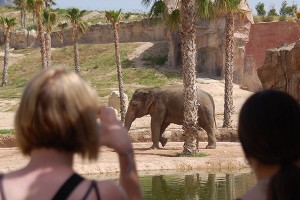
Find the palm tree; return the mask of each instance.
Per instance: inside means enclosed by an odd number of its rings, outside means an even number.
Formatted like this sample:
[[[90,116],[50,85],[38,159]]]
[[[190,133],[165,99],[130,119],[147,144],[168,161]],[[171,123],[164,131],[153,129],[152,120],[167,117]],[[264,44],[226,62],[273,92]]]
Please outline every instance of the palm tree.
[[[196,137],[197,131],[196,124],[197,126],[197,98],[196,93],[197,89],[196,82],[196,54],[195,31],[194,21],[195,19],[195,0],[182,0],[181,9],[181,46],[182,58],[183,66],[182,64],[183,72],[183,80],[184,88],[183,92],[184,100],[184,121],[183,123],[185,139],[184,143],[183,152],[186,155],[196,153],[196,149],[194,143]]]
[[[40,45],[41,51],[40,49],[41,54],[42,66],[42,70],[47,69],[47,65],[46,50],[45,38],[43,28],[43,16],[42,18],[44,8],[43,5],[43,0],[27,0],[27,4],[33,6],[35,6],[35,9],[34,9],[36,13],[35,14],[37,18],[37,22],[38,36],[40,41]]]
[[[224,13],[226,16],[226,35],[225,58],[225,67],[224,71],[225,83],[224,108],[224,117],[223,126],[224,128],[228,128],[232,126],[232,122],[231,117],[234,112],[233,99],[233,58],[234,54],[233,53],[234,31],[234,13],[238,12],[239,11],[239,7],[241,0],[216,0],[215,2],[217,9],[219,13],[220,14]]]
[[[194,142],[196,137],[197,131],[197,98],[196,94],[197,90],[196,81],[196,53],[195,32],[195,28],[194,23],[196,15],[201,18],[208,18],[213,12],[213,5],[212,1],[208,0],[182,0],[180,14],[178,13],[174,16],[180,16],[181,49],[182,54],[183,70],[183,82],[184,88],[183,92],[184,100],[184,120],[183,124],[184,136],[184,141],[183,154],[187,155],[196,153],[195,143]],[[162,5],[162,0],[142,0],[143,5],[148,5],[154,2],[153,6],[155,4]],[[157,8],[153,9],[153,13],[165,13],[163,6],[158,6]]]
[[[57,20],[57,16],[55,12],[50,12],[50,10],[49,9],[45,9],[43,15],[43,24],[46,29],[46,36],[45,40],[46,48],[47,68],[51,66],[51,34],[53,25],[55,25]]]
[[[81,20],[84,14],[87,11],[83,10],[79,10],[78,8],[71,8],[67,10],[67,14],[66,17],[71,21],[72,27],[72,36],[74,48],[74,55],[75,71],[76,73],[80,73],[79,55],[78,46],[78,31],[82,33],[84,32],[87,27],[87,24]]]
[[[21,27],[23,30],[26,26],[26,0],[13,0],[13,2],[17,7],[20,11],[21,16],[20,17]]]
[[[16,18],[4,17],[0,17],[0,22],[5,32],[5,43],[4,60],[3,74],[2,81],[2,86],[6,85],[8,82],[8,66],[9,54],[10,36],[10,32],[12,28],[16,25],[16,21],[15,23]]]
[[[119,37],[118,33],[119,23],[121,15],[121,9],[117,11],[106,11],[105,13],[107,20],[111,22],[113,26],[114,36],[115,49],[115,53],[117,69],[118,80],[119,84],[120,104],[121,121],[124,125],[125,119],[126,110],[125,99],[124,90],[122,74],[122,70],[120,56]]]
[[[159,0],[154,2],[150,10],[149,15],[150,20],[156,22],[161,22],[161,21],[165,24],[167,40],[168,40],[168,53],[167,66],[170,68],[175,68],[177,63],[178,55],[177,56],[178,48],[177,42],[178,38],[178,30],[180,22],[180,15],[179,0],[178,0],[171,6],[166,5],[165,1],[163,0]],[[144,6],[148,6],[151,4],[151,0],[142,0],[142,4],[144,4]]]

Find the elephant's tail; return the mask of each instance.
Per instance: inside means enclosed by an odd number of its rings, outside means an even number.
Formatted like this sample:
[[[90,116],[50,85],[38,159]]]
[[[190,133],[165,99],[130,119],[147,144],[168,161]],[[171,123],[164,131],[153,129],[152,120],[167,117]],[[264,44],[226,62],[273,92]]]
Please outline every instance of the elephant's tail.
[[[212,96],[210,94],[209,96],[212,102],[213,106],[213,116],[215,124],[215,128],[217,128],[217,126],[215,116],[215,104]]]

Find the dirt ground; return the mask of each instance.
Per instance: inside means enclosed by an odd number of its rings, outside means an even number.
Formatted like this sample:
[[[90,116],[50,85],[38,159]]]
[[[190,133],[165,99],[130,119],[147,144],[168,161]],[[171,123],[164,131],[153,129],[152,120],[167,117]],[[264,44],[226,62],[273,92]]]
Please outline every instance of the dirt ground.
[[[166,129],[165,136],[170,140],[164,148],[157,150],[148,149],[151,145],[150,141],[150,116],[146,116],[142,118],[135,120],[129,133],[133,141],[137,165],[140,174],[143,175],[161,173],[174,170],[179,171],[195,170],[214,171],[232,171],[248,169],[248,166],[243,156],[241,147],[237,139],[236,132],[238,114],[241,107],[244,102],[252,93],[248,91],[240,89],[239,85],[234,85],[234,102],[235,112],[232,119],[234,127],[230,130],[225,130],[221,128],[223,119],[224,95],[224,81],[205,78],[198,78],[197,83],[198,87],[210,93],[214,99],[216,107],[216,121],[218,129],[216,133],[218,143],[216,149],[211,150],[205,149],[207,143],[205,131],[201,134],[203,142],[200,143],[200,151],[208,155],[205,157],[177,157],[176,155],[182,151],[183,142],[181,136],[182,131],[181,126],[171,125]],[[105,174],[105,176],[111,173],[113,174],[119,171],[118,159],[116,153],[107,148],[101,148],[98,160],[91,162],[75,157],[75,169],[82,174]],[[5,172],[13,170],[24,166],[28,162],[28,158],[23,156],[17,149],[14,136],[5,135],[0,137],[0,171]],[[18,105],[18,100],[10,100],[0,99],[0,129],[13,129],[13,124],[14,112],[9,111]],[[140,55],[139,51],[130,56],[138,65],[142,64],[140,60],[136,58]],[[143,46],[137,50],[144,51],[152,45],[146,42]]]

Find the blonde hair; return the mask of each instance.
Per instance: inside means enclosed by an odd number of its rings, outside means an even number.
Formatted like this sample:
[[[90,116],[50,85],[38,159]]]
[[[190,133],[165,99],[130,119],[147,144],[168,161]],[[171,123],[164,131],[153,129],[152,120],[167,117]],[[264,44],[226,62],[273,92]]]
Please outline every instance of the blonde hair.
[[[33,149],[46,148],[55,149],[59,151],[78,153],[85,159],[86,155],[89,159],[97,159],[99,139],[97,133],[96,115],[97,107],[97,97],[96,93],[89,85],[86,81],[73,72],[68,71],[64,69],[51,69],[43,71],[35,76],[27,85],[23,93],[20,104],[15,117],[15,126],[17,142],[23,154],[30,155]]]

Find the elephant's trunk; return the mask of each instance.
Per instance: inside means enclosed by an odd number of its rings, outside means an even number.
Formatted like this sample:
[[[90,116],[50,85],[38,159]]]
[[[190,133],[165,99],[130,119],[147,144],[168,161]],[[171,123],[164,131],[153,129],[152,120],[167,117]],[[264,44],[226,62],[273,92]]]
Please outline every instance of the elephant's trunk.
[[[131,112],[128,110],[126,114],[125,119],[124,127],[128,130],[130,130],[130,128],[132,124],[132,122],[137,118],[133,116],[132,112]]]

